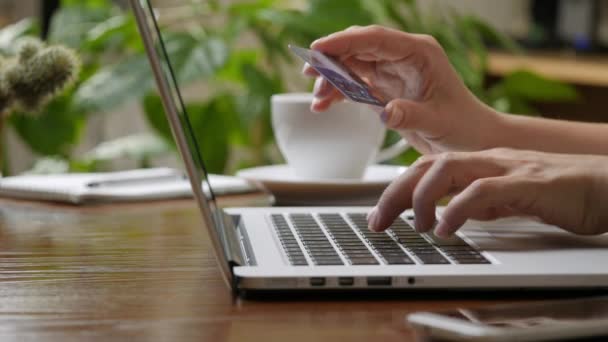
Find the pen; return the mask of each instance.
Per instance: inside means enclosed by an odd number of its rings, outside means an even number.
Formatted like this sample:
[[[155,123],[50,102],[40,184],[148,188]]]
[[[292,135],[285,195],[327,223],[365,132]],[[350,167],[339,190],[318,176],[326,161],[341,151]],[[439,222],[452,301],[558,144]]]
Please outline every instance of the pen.
[[[134,176],[121,178],[111,179],[106,180],[94,181],[87,183],[87,187],[94,188],[109,186],[132,185],[141,184],[160,182],[172,180],[181,180],[185,179],[185,175],[173,174],[168,175],[140,176]]]

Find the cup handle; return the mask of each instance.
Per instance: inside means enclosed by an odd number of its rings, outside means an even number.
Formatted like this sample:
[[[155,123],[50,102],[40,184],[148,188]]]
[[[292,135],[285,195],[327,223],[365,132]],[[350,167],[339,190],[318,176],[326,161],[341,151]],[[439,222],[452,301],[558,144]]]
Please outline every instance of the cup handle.
[[[411,147],[409,143],[404,139],[401,140],[394,144],[388,147],[383,149],[377,154],[375,162],[380,163],[396,157],[406,151]]]

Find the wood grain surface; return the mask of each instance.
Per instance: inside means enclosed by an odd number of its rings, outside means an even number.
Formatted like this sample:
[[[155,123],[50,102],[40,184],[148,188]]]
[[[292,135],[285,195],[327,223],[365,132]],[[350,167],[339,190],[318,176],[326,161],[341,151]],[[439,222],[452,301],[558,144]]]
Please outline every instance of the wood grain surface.
[[[118,206],[75,207],[0,200],[0,339],[4,341],[19,340],[79,341],[88,340],[175,341],[414,341],[414,334],[405,323],[405,316],[412,311],[478,306],[496,302],[515,301],[518,297],[478,298],[474,294],[446,297],[440,293],[422,296],[404,293],[385,296],[352,295],[336,297],[330,296],[296,296],[250,299],[234,299],[221,279],[195,206],[190,200]]]

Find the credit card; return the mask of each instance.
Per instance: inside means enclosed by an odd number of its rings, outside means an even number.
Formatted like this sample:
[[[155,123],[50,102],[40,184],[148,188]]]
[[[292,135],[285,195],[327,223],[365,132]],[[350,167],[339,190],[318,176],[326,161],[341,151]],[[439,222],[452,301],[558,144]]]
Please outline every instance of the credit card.
[[[318,51],[308,49],[292,45],[289,45],[289,49],[312,67],[347,98],[355,102],[359,102],[381,107],[385,107],[388,102],[376,91],[370,87],[359,77],[351,71],[339,61]]]

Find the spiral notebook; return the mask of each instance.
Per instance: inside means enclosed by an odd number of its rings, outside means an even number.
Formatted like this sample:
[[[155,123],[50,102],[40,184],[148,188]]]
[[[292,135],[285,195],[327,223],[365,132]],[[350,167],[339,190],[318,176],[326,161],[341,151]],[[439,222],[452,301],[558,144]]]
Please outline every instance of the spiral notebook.
[[[61,202],[67,202],[75,204],[81,204],[97,202],[122,202],[184,198],[191,197],[192,193],[189,181],[180,170],[168,168],[154,168],[150,169],[141,169],[117,172],[97,173],[78,173],[47,175],[23,175],[11,177],[0,178],[0,197]],[[257,188],[241,178],[221,175],[210,175],[209,179],[215,195],[241,194],[257,192]],[[204,190],[208,191],[206,185]]]

